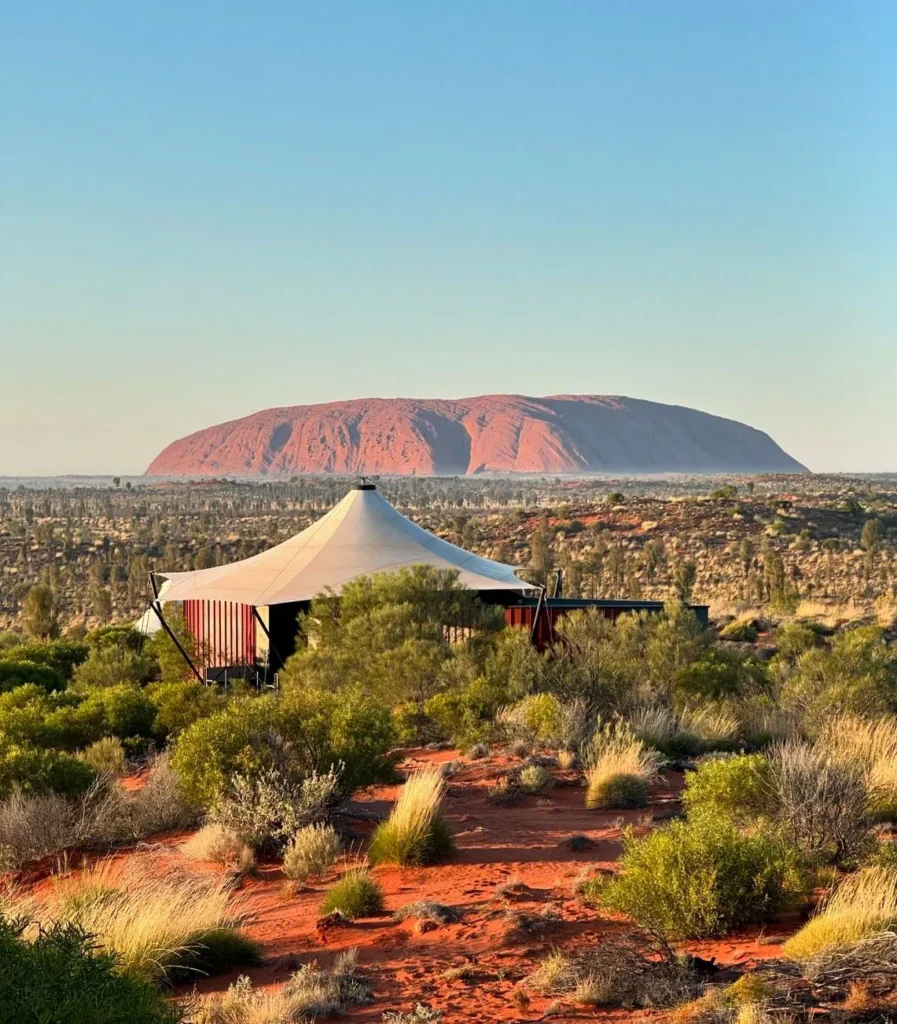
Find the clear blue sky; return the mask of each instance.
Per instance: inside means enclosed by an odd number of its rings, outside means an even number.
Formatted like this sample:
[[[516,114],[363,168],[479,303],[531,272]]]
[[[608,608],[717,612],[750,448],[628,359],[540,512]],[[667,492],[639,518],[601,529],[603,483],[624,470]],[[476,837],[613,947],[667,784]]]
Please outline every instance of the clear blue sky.
[[[623,394],[703,408],[767,429],[795,457],[817,470],[897,470],[897,8],[893,0],[706,0],[638,0],[414,2],[32,2],[0,7],[0,473],[140,472],[163,445],[186,432],[270,406],[367,396],[456,397],[490,392]]]

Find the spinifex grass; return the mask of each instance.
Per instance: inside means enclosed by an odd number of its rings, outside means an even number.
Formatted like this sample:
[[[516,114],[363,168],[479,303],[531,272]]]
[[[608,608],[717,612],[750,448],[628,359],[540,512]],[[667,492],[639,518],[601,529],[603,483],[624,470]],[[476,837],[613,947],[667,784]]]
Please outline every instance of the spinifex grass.
[[[586,806],[592,809],[643,807],[647,802],[647,784],[656,774],[658,759],[656,752],[648,748],[624,726],[618,724],[605,726],[596,731],[588,756]]]
[[[783,952],[791,959],[806,963],[821,955],[849,950],[853,946],[879,933],[892,930],[897,926],[897,869],[871,866],[846,879],[834,892],[821,911],[783,945]]]
[[[383,895],[380,887],[363,866],[349,869],[328,891],[320,907],[321,914],[326,915],[337,911],[349,920],[373,916],[383,911]]]
[[[117,954],[122,970],[139,979],[155,981],[167,978],[180,969],[200,970],[205,972],[259,962],[259,947],[239,930],[245,915],[222,878],[178,873],[156,874],[144,864],[118,873],[108,864],[60,883],[47,900],[33,907],[35,919],[44,925],[49,922],[74,923],[92,935],[99,947]]]
[[[389,863],[404,865],[422,865],[432,863],[449,853],[453,846],[451,836],[440,814],[445,792],[445,778],[437,768],[429,767],[413,773],[405,784],[388,820],[378,826],[372,837],[368,855],[372,864]]]

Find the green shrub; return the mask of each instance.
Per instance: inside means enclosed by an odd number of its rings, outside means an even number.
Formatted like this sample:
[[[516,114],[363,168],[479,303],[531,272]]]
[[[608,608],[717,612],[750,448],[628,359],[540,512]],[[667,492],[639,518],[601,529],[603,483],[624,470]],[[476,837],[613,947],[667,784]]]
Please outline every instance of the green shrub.
[[[42,688],[48,692],[63,690],[67,684],[61,673],[51,667],[33,662],[23,661],[0,660],[0,693],[6,692],[25,684],[33,684]]]
[[[0,659],[12,661],[28,661],[47,666],[57,671],[67,680],[71,679],[75,667],[87,659],[90,649],[86,644],[68,640],[56,640],[44,642],[35,641],[9,647],[0,652]]]
[[[433,725],[438,736],[448,739],[462,749],[478,743],[491,741],[496,730],[496,716],[500,708],[507,700],[507,689],[502,685],[491,681],[484,677],[479,677],[460,689],[446,690],[429,698],[424,706],[425,713]]]
[[[524,767],[520,773],[519,782],[521,789],[528,793],[541,793],[553,787],[554,779],[545,767],[535,764],[531,764]]]
[[[0,746],[0,798],[6,798],[15,788],[26,794],[52,792],[68,795],[79,795],[89,788],[95,777],[94,771],[79,759],[62,752],[14,744],[5,743]]]
[[[90,692],[78,709],[78,717],[88,722],[96,719],[100,721],[103,735],[116,736],[122,739],[137,737],[147,738],[151,736],[156,712],[154,705],[144,690],[135,685],[124,683]]]
[[[185,797],[200,806],[211,807],[235,775],[252,776],[274,765],[287,766],[291,774],[327,773],[338,768],[341,793],[393,776],[393,760],[387,756],[393,737],[390,713],[356,688],[346,688],[338,694],[326,694],[318,691],[294,692],[279,700],[271,696],[238,698],[213,714],[194,723],[178,736],[172,764],[180,777]]]
[[[383,911],[383,894],[381,888],[364,868],[356,868],[348,872],[329,889],[320,907],[320,913],[324,915],[338,911],[349,920],[374,916]]]
[[[24,923],[0,919],[0,961],[4,965],[0,975],[0,1019],[10,1022],[46,1022],[52,1024],[177,1024],[182,1017],[153,987],[121,973],[116,956],[98,950],[90,936],[73,924],[57,924],[44,928],[30,943],[22,937]]]
[[[697,771],[686,774],[686,788],[683,798],[684,807],[690,815],[706,814],[740,823],[745,823],[772,812],[774,808],[772,776],[769,761],[759,753],[747,755],[721,756],[710,758],[701,763]]]
[[[153,727],[154,734],[164,738],[177,736],[196,722],[213,714],[221,708],[222,702],[213,687],[208,687],[196,681],[177,681],[150,684],[145,691],[156,712]]]
[[[94,689],[117,686],[121,684],[143,684],[152,679],[158,670],[156,662],[147,655],[139,653],[125,646],[105,646],[91,651],[89,658],[74,669],[71,682],[73,687],[80,690]]]
[[[184,797],[198,806],[210,808],[224,790],[233,774],[259,771],[266,763],[265,751],[260,741],[277,730],[281,724],[280,708],[274,697],[267,696],[259,698],[238,698],[214,714],[199,720],[185,730],[177,739],[171,765],[178,775]]]
[[[744,620],[736,620],[726,625],[720,632],[720,638],[727,641],[752,643],[756,642],[759,634],[755,626],[752,622]]]
[[[113,624],[89,631],[84,638],[84,642],[91,652],[112,648],[124,648],[139,654],[147,644],[147,637],[131,625]]]
[[[631,774],[618,773],[604,776],[599,780],[589,785],[586,797],[586,808],[597,810],[641,808],[647,806],[647,783],[643,777]]]
[[[781,842],[763,833],[745,835],[729,822],[703,816],[690,821],[676,822],[643,838],[628,837],[620,863],[622,871],[605,889],[602,903],[609,909],[626,914],[648,931],[667,940],[719,936],[735,928],[765,922],[785,906],[800,883],[795,857]]]
[[[78,754],[79,759],[98,774],[106,774],[113,777],[121,777],[127,773],[127,762],[125,752],[120,740],[115,737],[106,737],[95,742]]]

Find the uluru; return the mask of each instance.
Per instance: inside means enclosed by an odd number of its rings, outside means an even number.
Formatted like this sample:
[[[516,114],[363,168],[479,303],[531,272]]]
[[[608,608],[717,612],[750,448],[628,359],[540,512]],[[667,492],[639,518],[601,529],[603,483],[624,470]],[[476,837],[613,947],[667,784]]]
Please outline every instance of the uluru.
[[[736,421],[688,408],[621,396],[561,395],[541,398],[512,395],[491,395],[457,400],[363,399],[268,409],[195,432],[168,445],[151,463],[146,474],[164,476],[280,475],[302,473],[457,475],[494,474],[681,473],[798,473],[807,471],[764,432]]]

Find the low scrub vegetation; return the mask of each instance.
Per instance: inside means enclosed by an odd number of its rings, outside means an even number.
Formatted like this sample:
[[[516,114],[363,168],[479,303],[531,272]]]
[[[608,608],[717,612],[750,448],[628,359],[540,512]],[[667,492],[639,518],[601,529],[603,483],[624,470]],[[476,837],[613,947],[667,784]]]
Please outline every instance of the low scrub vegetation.
[[[452,838],[440,813],[445,793],[445,779],[437,768],[425,768],[412,773],[403,787],[389,819],[377,826],[372,836],[367,856],[373,864],[389,863],[418,866],[431,863],[447,855],[452,849]]]
[[[666,940],[718,936],[734,928],[766,922],[791,901],[803,885],[794,856],[788,846],[771,835],[760,832],[746,835],[728,821],[702,816],[690,821],[675,822],[642,838],[628,837],[620,863],[621,872],[601,891],[601,904],[607,908],[627,915],[647,931]]]
[[[283,871],[287,878],[295,881],[304,882],[310,878],[321,878],[332,868],[340,854],[341,847],[340,839],[332,826],[320,823],[302,828],[294,835],[285,848],[283,858]]]
[[[0,1019],[7,1022],[53,1022],[59,1024],[180,1024],[181,1015],[176,1008],[167,1004],[158,990],[120,970],[120,962],[114,953],[97,948],[91,936],[73,923],[56,923],[26,937],[29,927],[27,919],[0,919]]]
[[[242,911],[239,901],[221,878],[173,872],[154,872],[144,864],[118,873],[112,864],[106,864],[75,877],[59,879],[47,898],[37,902],[27,900],[21,909],[34,918],[42,929],[53,925],[71,925],[90,935],[98,947],[115,956],[121,970],[134,978],[149,982],[169,979],[184,971],[210,971],[259,962],[258,948],[241,930]]]
[[[369,1003],[372,998],[371,989],[359,971],[357,964],[357,950],[351,949],[338,954],[331,969],[325,970],[313,963],[305,964],[278,989],[254,989],[248,977],[242,977],[232,984],[223,996],[208,997],[201,1002],[193,1018],[196,1024],[296,1024],[315,1018],[345,1013],[350,1007]]]
[[[358,867],[349,870],[328,890],[319,910],[324,915],[337,911],[348,920],[373,916],[382,913],[384,905],[382,889],[364,867]]]
[[[219,823],[213,822],[203,827],[182,844],[181,849],[184,856],[190,860],[215,862],[227,868],[243,872],[251,871],[255,866],[255,856],[253,850],[243,841]]]

